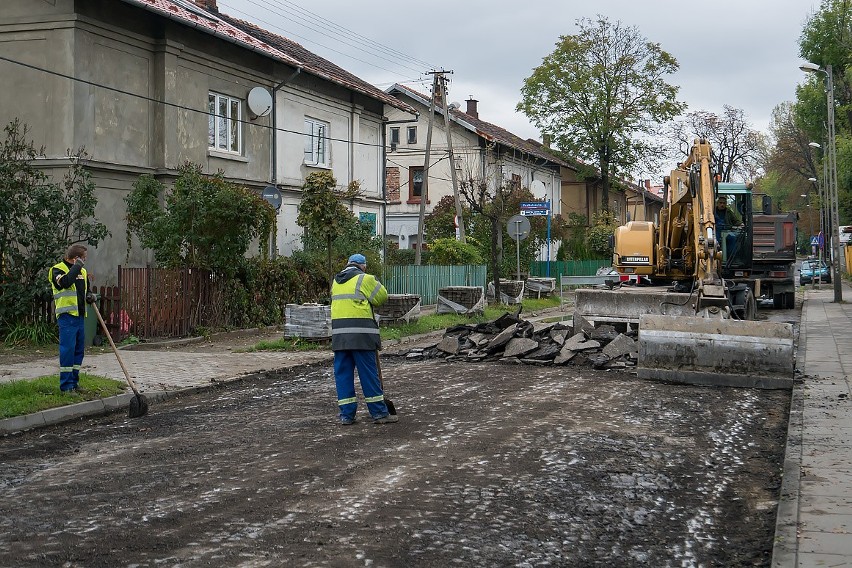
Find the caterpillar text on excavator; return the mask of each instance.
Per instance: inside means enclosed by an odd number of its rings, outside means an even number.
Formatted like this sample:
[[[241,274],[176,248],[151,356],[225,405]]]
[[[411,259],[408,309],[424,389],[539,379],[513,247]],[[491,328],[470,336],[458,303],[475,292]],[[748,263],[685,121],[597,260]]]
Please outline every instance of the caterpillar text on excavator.
[[[621,275],[635,275],[651,281],[652,286],[624,286],[610,290],[585,289],[576,291],[575,320],[581,316],[592,323],[605,322],[638,325],[639,350],[637,370],[639,377],[691,384],[768,388],[792,388],[794,363],[793,348],[793,329],[791,324],[756,321],[756,301],[748,282],[736,281],[728,275],[747,273],[751,260],[751,239],[736,206],[751,202],[751,185],[718,183],[710,171],[711,147],[705,140],[695,140],[687,160],[664,179],[664,205],[658,223],[632,220],[615,231],[613,265]]]

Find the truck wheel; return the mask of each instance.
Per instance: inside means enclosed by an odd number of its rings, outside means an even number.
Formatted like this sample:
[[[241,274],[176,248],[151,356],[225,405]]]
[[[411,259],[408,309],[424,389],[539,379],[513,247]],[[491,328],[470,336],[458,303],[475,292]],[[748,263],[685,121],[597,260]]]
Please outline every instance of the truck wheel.
[[[789,309],[793,309],[795,306],[795,292],[784,292],[785,304],[784,308]]]
[[[776,309],[783,309],[785,301],[784,298],[785,295],[781,293],[773,295],[773,307]]]

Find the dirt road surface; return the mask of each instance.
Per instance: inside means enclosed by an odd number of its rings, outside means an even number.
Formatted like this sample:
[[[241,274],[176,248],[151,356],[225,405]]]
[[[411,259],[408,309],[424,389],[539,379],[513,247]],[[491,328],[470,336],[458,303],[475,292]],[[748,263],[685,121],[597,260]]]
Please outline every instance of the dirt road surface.
[[[408,361],[390,357],[384,360],[386,386],[402,417],[397,425],[373,425],[362,401],[357,425],[337,426],[334,388],[329,365],[275,373],[153,405],[147,417],[131,420],[121,414],[0,438],[0,566],[133,567],[259,566],[423,567],[446,566],[769,566],[789,404],[788,392],[679,386],[641,381],[626,372],[594,372],[587,369]]]

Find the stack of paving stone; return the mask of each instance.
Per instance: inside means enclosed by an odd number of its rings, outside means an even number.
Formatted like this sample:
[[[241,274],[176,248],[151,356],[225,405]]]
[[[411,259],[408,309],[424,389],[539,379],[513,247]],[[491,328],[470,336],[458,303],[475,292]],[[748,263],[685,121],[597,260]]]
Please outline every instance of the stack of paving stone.
[[[482,287],[476,286],[450,286],[438,289],[437,300],[436,313],[440,314],[445,313],[468,314],[484,313],[485,303],[484,291]]]
[[[508,280],[500,279],[500,302],[507,305],[514,304],[521,304],[524,292],[524,280]],[[495,296],[493,282],[488,282],[487,298],[493,299]]]
[[[330,306],[318,304],[286,304],[285,309],[285,337],[299,337],[315,339],[326,339],[331,337],[331,325]]]
[[[538,277],[530,277],[526,279],[525,288],[526,297],[535,298],[548,297],[556,290],[556,278]]]
[[[411,349],[405,356],[410,359],[424,358],[442,358],[453,361],[495,361],[520,364],[541,365],[564,365],[591,366],[597,369],[621,369],[636,366],[638,345],[631,333],[621,334],[611,325],[594,326],[579,316],[579,329],[575,330],[573,325],[561,322],[551,323],[532,323],[512,314],[505,314],[494,321],[481,324],[459,325],[446,330],[440,342],[430,347]]]
[[[380,324],[385,325],[395,324],[404,322],[408,323],[419,318],[421,310],[421,296],[416,294],[389,294],[388,299],[383,305],[375,309],[375,313]]]

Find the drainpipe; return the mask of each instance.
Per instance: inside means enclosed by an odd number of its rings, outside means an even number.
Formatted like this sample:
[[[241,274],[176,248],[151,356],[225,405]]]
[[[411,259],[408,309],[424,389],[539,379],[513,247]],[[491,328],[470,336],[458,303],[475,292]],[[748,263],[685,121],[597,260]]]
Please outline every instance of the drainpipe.
[[[302,67],[297,67],[295,71],[287,78],[282,81],[273,88],[272,97],[272,137],[271,176],[271,184],[277,188],[277,140],[278,136],[277,131],[277,91],[279,90],[302,72]]]

